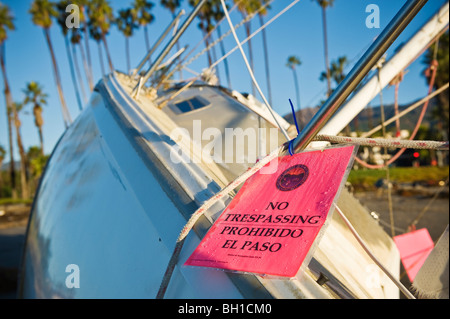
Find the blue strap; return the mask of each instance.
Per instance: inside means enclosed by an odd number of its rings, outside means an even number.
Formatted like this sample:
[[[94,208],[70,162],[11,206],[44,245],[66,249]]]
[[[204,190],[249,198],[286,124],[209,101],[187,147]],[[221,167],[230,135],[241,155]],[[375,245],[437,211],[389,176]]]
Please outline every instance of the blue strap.
[[[292,146],[292,142],[295,140],[293,139],[289,141],[288,145],[288,149],[291,156],[293,155]]]
[[[294,107],[291,100],[289,98],[289,100],[291,107],[294,120],[298,135],[300,132],[299,127],[297,122],[296,115],[294,108]]]
[[[294,120],[297,131],[297,134],[301,133],[300,132],[296,117],[296,115],[293,104],[290,98],[289,100]],[[292,144],[292,142],[295,140],[293,139],[289,141],[288,148],[289,152],[291,156],[293,155]]]

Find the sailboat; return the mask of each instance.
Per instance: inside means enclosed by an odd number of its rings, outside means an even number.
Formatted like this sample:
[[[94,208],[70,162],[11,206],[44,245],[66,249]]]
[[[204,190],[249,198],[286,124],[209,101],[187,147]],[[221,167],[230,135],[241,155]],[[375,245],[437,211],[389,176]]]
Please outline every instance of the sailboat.
[[[161,69],[163,61],[203,4],[204,0],[192,11],[146,73],[139,72],[152,53],[147,54],[137,68],[128,74],[117,71],[103,77],[96,86],[87,106],[60,138],[49,160],[35,197],[28,226],[20,273],[19,298],[154,298],[158,296],[180,232],[197,210],[251,167],[263,150],[268,154],[286,142],[283,131],[289,131],[290,125],[282,117],[252,96],[215,84],[212,74],[205,74],[199,79],[161,85],[162,78],[183,52],[179,52]],[[215,202],[197,221],[185,239],[164,292],[164,299],[264,299],[268,298],[363,299],[396,299],[402,295],[397,283],[383,273],[365,249],[369,249],[383,265],[383,269],[398,280],[400,269],[400,255],[393,240],[370,213],[347,189],[342,189],[336,201],[346,220],[336,213],[332,215],[328,225],[308,265],[299,277],[283,278],[197,267],[184,267],[184,263],[239,190],[239,186]],[[410,0],[406,4],[310,122],[297,136],[291,134],[293,151],[303,151],[336,112],[361,80],[381,57],[391,43],[427,1]],[[224,142],[229,128],[239,128],[243,131],[255,131],[257,139],[252,149],[244,139],[232,145],[225,143],[211,145],[211,135]],[[234,152],[229,161],[221,161],[230,146],[244,151]],[[199,125],[212,127],[207,139]],[[168,27],[166,31],[176,25],[179,15]],[[153,84],[145,86],[150,78]]]

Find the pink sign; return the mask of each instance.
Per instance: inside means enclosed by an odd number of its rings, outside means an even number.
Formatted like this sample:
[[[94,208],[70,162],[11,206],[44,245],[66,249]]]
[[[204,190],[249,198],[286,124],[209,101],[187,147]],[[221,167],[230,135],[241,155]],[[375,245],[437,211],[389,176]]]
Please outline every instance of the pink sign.
[[[221,269],[288,277],[294,277],[298,271],[326,220],[332,204],[346,174],[353,161],[354,146],[345,146],[284,156],[273,160],[278,162],[277,171],[273,174],[256,174],[249,178],[188,259],[184,265],[219,268]]]
[[[434,245],[433,241],[426,227],[421,229],[393,237],[395,243],[400,253],[400,257],[401,259],[410,281],[413,282],[416,275],[433,249]]]

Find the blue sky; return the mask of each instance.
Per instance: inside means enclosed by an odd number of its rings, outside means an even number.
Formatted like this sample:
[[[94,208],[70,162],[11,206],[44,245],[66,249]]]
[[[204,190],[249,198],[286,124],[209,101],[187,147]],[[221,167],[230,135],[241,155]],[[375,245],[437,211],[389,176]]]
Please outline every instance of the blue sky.
[[[287,99],[295,99],[295,91],[291,70],[285,66],[288,55],[297,55],[303,63],[298,69],[301,107],[314,106],[325,97],[326,83],[318,80],[324,68],[321,10],[314,0],[302,0],[266,29],[269,43],[269,60],[273,100],[273,108],[283,116],[291,110]],[[22,91],[28,81],[38,81],[48,95],[48,105],[44,106],[44,135],[45,153],[50,153],[64,130],[64,126],[49,53],[42,29],[32,24],[28,11],[32,0],[8,0],[3,2],[9,6],[15,18],[16,31],[10,32],[6,45],[6,67],[14,101],[22,101],[24,97]],[[347,73],[356,61],[406,1],[396,0],[335,0],[333,6],[327,10],[329,53],[330,61],[345,55],[350,62],[346,69]],[[63,39],[58,25],[54,24],[50,31],[62,80],[63,91],[73,120],[80,114],[76,100]],[[400,87],[399,99],[401,103],[408,103],[426,95],[427,87],[422,71],[426,68],[421,57],[411,65]],[[412,36],[440,7],[446,1],[442,0],[430,0],[387,52],[388,57],[392,56],[393,50]],[[244,92],[251,92],[250,79],[241,56],[237,50],[229,58],[232,88]],[[126,70],[125,49],[125,40],[114,25],[107,39],[115,68],[122,71]],[[154,43],[163,30],[171,20],[171,13],[159,6],[159,0],[154,0],[155,6],[153,10],[155,21],[149,26],[150,42]],[[264,92],[268,97],[263,55],[261,35],[257,35],[252,41],[255,58],[255,76]],[[26,148],[39,144],[30,105],[27,112],[21,114],[23,140]],[[137,30],[130,40],[131,58],[131,66],[136,66],[145,54],[144,30]],[[195,21],[180,39],[181,43],[189,45],[188,52],[202,40],[202,35]],[[380,10],[380,28],[367,29],[365,22],[367,15],[366,6],[370,4],[376,4]],[[0,144],[7,148],[8,144],[5,100],[3,96],[0,100]],[[101,74],[96,43],[90,39],[90,48],[94,71],[95,84],[100,78]],[[265,19],[266,22],[289,4],[291,0],[275,0]],[[200,71],[207,66],[206,54],[188,66],[193,70]],[[110,0],[115,12],[132,4],[132,0]],[[393,88],[386,88],[383,93],[384,103],[393,102]],[[222,83],[226,86],[226,80],[222,62],[218,67]],[[226,49],[231,49],[236,44],[230,35],[225,42]],[[243,16],[236,12],[231,12],[234,25],[241,20]],[[257,18],[252,23],[252,32],[259,27],[259,22]],[[240,39],[246,38],[242,27],[237,33]],[[229,30],[225,20],[221,25],[223,33]],[[190,11],[187,0],[183,0],[183,7]],[[202,43],[197,51],[204,48]],[[186,77],[192,75],[184,71]],[[87,90],[87,82],[82,83]],[[372,104],[378,104],[377,98]],[[1,86],[3,93],[3,80]]]

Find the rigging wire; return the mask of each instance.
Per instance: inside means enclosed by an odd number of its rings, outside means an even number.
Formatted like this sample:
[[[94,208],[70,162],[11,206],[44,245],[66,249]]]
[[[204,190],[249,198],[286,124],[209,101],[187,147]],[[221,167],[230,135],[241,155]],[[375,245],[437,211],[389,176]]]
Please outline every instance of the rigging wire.
[[[295,0],[292,2],[286,7],[271,19],[262,26],[259,28],[248,37],[241,42],[240,42],[224,56],[210,66],[210,69],[214,68],[217,64],[221,62],[225,59],[231,54],[239,48],[239,46],[244,44],[250,40],[251,39],[268,26],[282,15],[290,9],[297,3],[301,0]]]
[[[184,68],[189,65],[216,45],[229,35],[231,34],[231,30],[221,36],[215,41],[211,43],[205,48],[189,60],[182,65],[181,66],[181,61],[177,68],[177,69]],[[239,23],[235,25],[235,29],[239,28],[251,20],[260,12],[270,5],[274,0],[270,0],[254,12],[250,14],[244,19]],[[183,61],[185,61],[189,55],[191,55],[198,46],[208,37],[225,18],[225,14],[224,16],[216,25],[213,30],[212,30],[206,35],[204,37],[187,55]],[[229,13],[233,11],[238,3],[229,10]],[[211,69],[215,67],[219,63],[215,63]],[[220,62],[225,59],[221,59]]]
[[[393,163],[395,161],[403,154],[406,149],[404,148],[396,153],[392,158],[383,164],[377,165],[373,165],[366,162],[357,157],[354,158],[358,163],[367,168],[377,169],[378,168],[382,168]],[[427,100],[423,105],[421,113],[414,129],[410,136],[409,140],[413,140],[419,129],[420,125],[422,122],[428,106],[430,100]],[[438,63],[437,60],[433,60],[430,65],[429,70],[431,70],[431,73],[428,93],[430,95],[433,89]]]
[[[393,207],[392,194],[392,190],[390,180],[390,176],[389,165],[385,165],[384,168],[386,171],[387,189],[388,201],[388,205],[390,220],[391,236],[393,237],[395,236],[394,217]],[[383,98],[383,93],[382,88],[379,93],[380,103],[381,118],[382,132],[383,138],[386,138],[386,131],[384,123],[385,122],[385,118]],[[377,67],[377,73],[378,83],[381,89],[381,75],[380,73],[383,61],[380,61]],[[387,147],[384,147],[384,152],[385,156],[388,156],[388,151]],[[386,159],[385,162],[386,164]]]
[[[240,51],[246,65],[248,71],[256,88],[263,100],[267,108],[271,114],[274,120],[285,137],[288,142],[290,139],[285,129],[281,126],[273,112],[273,111],[267,100],[258,83],[255,77],[247,59],[240,42],[237,36],[229,15],[228,11],[225,4],[224,0],[220,0],[226,17],[238,47]],[[213,67],[211,65],[210,69]]]
[[[244,182],[272,160],[278,157],[285,150],[286,144],[279,147],[263,158],[237,178],[217,193],[207,200],[193,213],[188,221],[181,231],[177,239],[174,250],[170,259],[157,294],[156,299],[163,299],[171,279],[175,267],[178,261],[178,259],[187,236],[199,218],[204,215],[204,213],[218,201],[223,198]]]
[[[434,195],[427,204],[422,210],[416,217],[409,225],[407,231],[413,230],[415,227],[415,226],[420,220],[424,215],[434,201],[438,198],[439,194],[443,191],[445,187],[448,183],[449,182],[449,178],[448,176],[445,182],[441,187]]]
[[[338,213],[352,233],[355,238],[369,256],[375,263],[388,277],[402,292],[407,298],[412,299],[416,299],[408,289],[397,279],[389,272],[371,251],[366,245],[345,215],[337,205],[334,205]]]
[[[427,101],[439,94],[443,91],[447,89],[449,86],[449,82],[448,82],[442,86],[438,89],[429,94],[406,109],[400,112],[399,113],[399,114],[394,116],[385,122],[384,125],[388,125],[395,121],[398,118],[400,118],[423,104]],[[381,124],[379,125],[368,132],[361,134],[360,138],[364,138],[370,136],[382,128]]]

